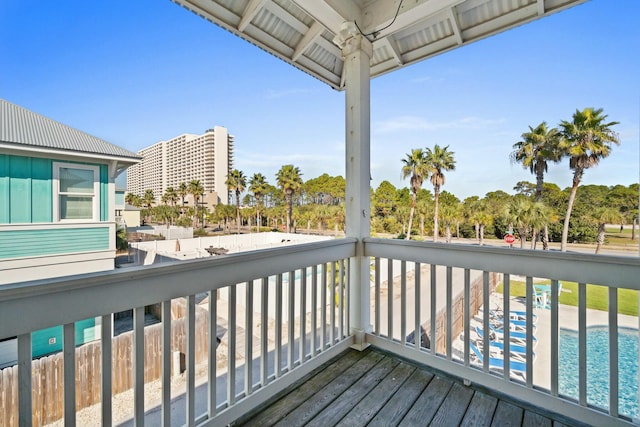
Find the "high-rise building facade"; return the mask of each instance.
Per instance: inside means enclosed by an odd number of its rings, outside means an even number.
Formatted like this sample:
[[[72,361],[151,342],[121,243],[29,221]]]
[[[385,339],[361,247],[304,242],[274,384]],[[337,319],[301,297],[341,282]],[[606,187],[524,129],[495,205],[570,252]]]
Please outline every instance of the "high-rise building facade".
[[[234,137],[228,133],[227,128],[216,126],[201,135],[183,134],[167,141],[162,141],[139,151],[138,155],[142,157],[142,161],[127,169],[127,192],[135,194],[142,197],[147,189],[152,189],[157,202],[161,199],[167,188],[172,187],[177,191],[182,183],[188,184],[194,180],[199,180],[204,189],[204,201],[211,205],[219,203],[228,204],[228,190],[225,183],[228,175],[233,167],[233,149]]]

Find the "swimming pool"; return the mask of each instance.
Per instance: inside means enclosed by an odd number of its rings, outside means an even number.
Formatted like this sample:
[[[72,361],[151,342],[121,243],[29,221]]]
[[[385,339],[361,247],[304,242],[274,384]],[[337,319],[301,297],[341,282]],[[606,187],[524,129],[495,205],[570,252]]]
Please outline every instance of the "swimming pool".
[[[588,327],[587,336],[587,403],[603,408],[608,410],[609,400],[609,376],[608,331],[606,327]],[[619,413],[635,418],[639,417],[638,398],[638,330],[629,328],[619,328],[618,332],[619,360]],[[561,329],[560,336],[559,393],[568,396],[578,399],[578,332]]]

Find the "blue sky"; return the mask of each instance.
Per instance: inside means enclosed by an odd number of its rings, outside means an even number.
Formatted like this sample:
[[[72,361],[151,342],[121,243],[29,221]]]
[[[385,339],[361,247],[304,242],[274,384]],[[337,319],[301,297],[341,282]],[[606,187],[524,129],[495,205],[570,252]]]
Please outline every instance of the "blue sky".
[[[306,181],[321,174],[344,175],[344,95],[167,0],[59,0],[1,0],[0,5],[0,98],[134,151],[184,133],[201,133],[215,125],[226,126],[235,137],[235,166],[249,176],[259,171],[275,184],[275,172],[284,164],[292,163],[300,168]],[[640,0],[590,0],[585,4],[371,80],[372,185],[376,187],[384,179],[401,188],[409,184],[400,178],[401,159],[413,148],[447,144],[456,155],[456,170],[448,173],[444,189],[462,198],[500,189],[511,193],[518,180],[535,181],[531,173],[509,162],[509,154],[523,132],[545,120],[554,127],[561,120],[569,120],[577,108],[599,107],[615,122],[622,142],[596,168],[586,171],[583,183],[609,185],[638,183],[640,111]],[[566,162],[551,166],[546,180],[565,188],[571,184],[572,175]]]

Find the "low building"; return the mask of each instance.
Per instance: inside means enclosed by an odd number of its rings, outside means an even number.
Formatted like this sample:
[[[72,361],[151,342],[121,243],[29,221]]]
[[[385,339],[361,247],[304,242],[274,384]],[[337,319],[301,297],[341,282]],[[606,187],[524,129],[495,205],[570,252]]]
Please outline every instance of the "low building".
[[[115,178],[128,167],[138,162],[140,158],[132,152],[6,101],[0,98],[0,285],[41,279],[110,270],[115,268],[116,242],[116,203]],[[33,334],[33,354],[37,356],[60,348],[62,329],[59,327]],[[78,322],[76,341],[80,343],[93,339],[94,319]]]

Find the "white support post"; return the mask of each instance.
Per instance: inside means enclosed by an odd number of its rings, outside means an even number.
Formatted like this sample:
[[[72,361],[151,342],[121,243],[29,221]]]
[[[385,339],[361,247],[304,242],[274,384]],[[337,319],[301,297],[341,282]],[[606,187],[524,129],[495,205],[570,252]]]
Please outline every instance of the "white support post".
[[[369,260],[363,256],[363,238],[370,236],[370,70],[370,60],[372,56],[372,44],[358,30],[354,22],[345,22],[334,41],[342,51],[345,69],[346,103],[345,109],[346,131],[346,236],[358,238],[356,255],[352,260],[353,267],[350,271],[350,284],[349,307],[351,332],[355,338],[353,347],[362,350],[368,346],[365,342],[365,332],[370,331],[370,297]]]

